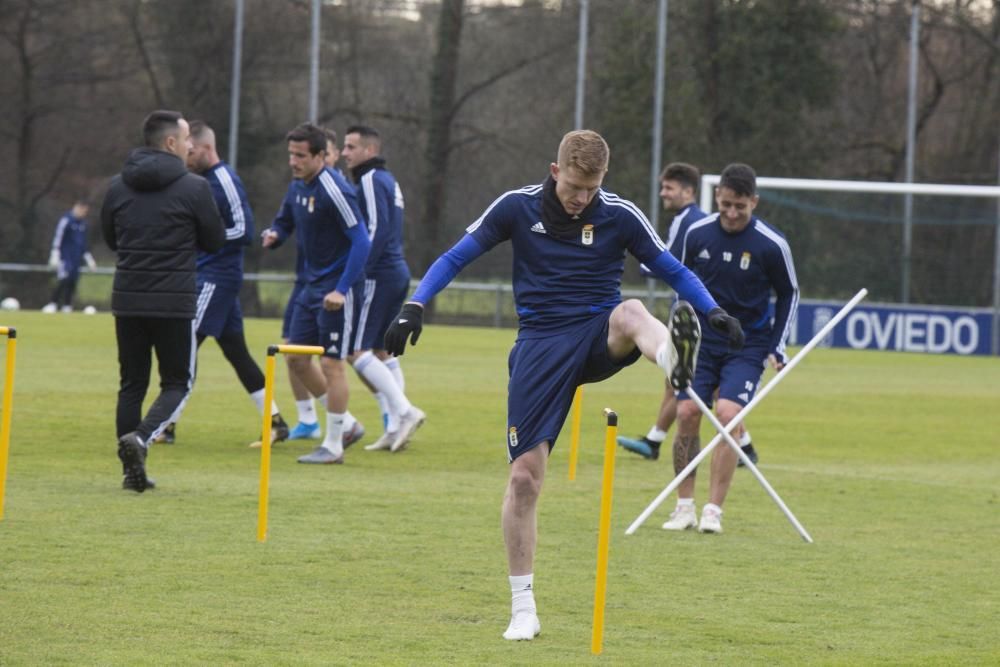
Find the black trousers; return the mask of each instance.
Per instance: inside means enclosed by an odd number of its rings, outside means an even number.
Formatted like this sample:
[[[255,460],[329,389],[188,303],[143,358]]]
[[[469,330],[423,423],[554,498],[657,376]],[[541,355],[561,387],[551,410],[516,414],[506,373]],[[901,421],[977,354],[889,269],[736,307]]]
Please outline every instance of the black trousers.
[[[218,344],[228,362],[230,363],[248,394],[252,394],[264,388],[265,384],[264,374],[249,352],[243,331],[227,332],[216,338]],[[207,337],[198,333],[197,338],[198,349]]]
[[[120,386],[117,405],[116,424],[118,438],[134,430],[145,443],[156,437],[178,415],[191,392],[195,363],[195,352],[193,320],[189,319],[138,317],[116,317],[116,331],[120,372]],[[156,354],[160,379],[160,393],[144,417],[140,414],[149,385],[153,350]]]
[[[73,300],[79,278],[79,274],[74,274],[66,277],[59,280],[50,301],[60,306],[71,305]]]

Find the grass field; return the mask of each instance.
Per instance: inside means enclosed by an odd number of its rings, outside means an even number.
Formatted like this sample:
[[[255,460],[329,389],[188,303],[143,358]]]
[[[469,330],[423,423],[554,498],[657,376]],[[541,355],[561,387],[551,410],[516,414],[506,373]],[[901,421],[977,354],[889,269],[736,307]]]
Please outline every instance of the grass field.
[[[510,613],[499,509],[507,472],[504,447],[506,359],[513,331],[434,326],[404,358],[409,394],[430,416],[409,450],[394,455],[350,449],[346,466],[306,467],[294,462],[311,444],[278,444],[273,454],[269,540],[255,541],[259,452],[245,446],[259,434],[257,414],[213,342],[202,350],[199,381],[173,446],[154,446],[147,467],[160,488],[140,495],[122,491],[113,430],[117,370],[112,317],[3,312],[0,323],[19,327],[19,344],[5,517],[0,523],[0,665],[208,664],[525,665],[561,664],[676,665],[932,665],[999,664],[1000,511],[1000,360],[817,349],[750,416],[763,472],[816,540],[806,545],[748,472],[739,472],[726,507],[725,535],[669,534],[659,529],[673,503],[669,501],[632,537],[623,531],[673,477],[669,458],[652,463],[618,453],[603,656],[589,655],[605,405],[618,410],[622,433],[642,434],[653,417],[664,385],[658,371],[645,361],[584,392],[583,436],[577,480],[567,481],[568,428],[553,453],[540,508],[540,540],[535,581],[543,634],[532,643],[501,640]],[[353,410],[369,428],[368,443],[378,435],[375,404],[352,378]],[[277,321],[250,320],[248,335],[258,356],[279,332]],[[284,371],[279,365],[278,402],[294,418]],[[707,468],[696,500],[705,501]]]

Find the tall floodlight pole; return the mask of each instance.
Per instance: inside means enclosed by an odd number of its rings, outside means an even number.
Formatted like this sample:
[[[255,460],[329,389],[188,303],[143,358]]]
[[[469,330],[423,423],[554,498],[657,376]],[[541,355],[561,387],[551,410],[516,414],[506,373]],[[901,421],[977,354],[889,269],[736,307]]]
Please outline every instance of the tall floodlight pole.
[[[578,54],[574,125],[574,129],[583,129],[584,113],[584,99],[586,75],[586,59],[588,44],[589,0],[581,0],[579,21]]]
[[[650,193],[649,216],[653,229],[659,232],[659,215],[661,207],[659,199],[659,178],[662,160],[662,137],[667,30],[667,11],[668,0],[659,0],[657,20],[657,42],[655,76],[650,181]],[[647,306],[652,309],[654,292],[657,281],[652,278],[647,278]]]
[[[920,23],[920,0],[912,0],[910,39],[907,115],[907,132],[905,166],[905,178],[907,183],[912,183],[914,179],[915,145],[916,139],[916,110]],[[902,303],[910,303],[911,264],[912,254],[913,194],[908,192],[904,197],[903,246],[901,292]]]
[[[312,0],[311,23],[310,77],[309,90],[309,120],[313,123],[317,122],[318,112],[319,70],[320,44],[320,0]]]
[[[228,161],[233,169],[237,168],[239,117],[240,110],[241,76],[242,44],[244,17],[244,0],[236,0],[233,43],[233,60],[232,67],[228,151]]]
[[[659,201],[659,174],[661,170],[662,154],[662,137],[666,49],[667,33],[667,10],[668,0],[659,0],[658,4],[657,31],[657,42],[655,76],[654,84],[655,88],[653,114],[652,143],[650,181],[650,221],[654,229],[658,230],[659,211],[661,207]]]

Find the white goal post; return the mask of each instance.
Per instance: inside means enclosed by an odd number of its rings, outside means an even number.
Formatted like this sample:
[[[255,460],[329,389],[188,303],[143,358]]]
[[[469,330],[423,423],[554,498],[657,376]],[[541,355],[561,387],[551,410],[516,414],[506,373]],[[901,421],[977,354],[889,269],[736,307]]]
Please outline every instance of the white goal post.
[[[986,186],[921,183],[910,183],[765,177],[757,177],[758,190],[793,190],[911,195],[991,198],[997,201],[996,225],[992,288],[993,336],[991,348],[994,355],[1000,353],[1000,186]],[[700,196],[700,207],[707,212],[714,211],[714,188],[720,181],[720,174],[704,174],[701,179]],[[909,260],[909,250],[904,248],[902,269],[904,286],[908,284]],[[904,239],[909,239],[912,220],[904,218]]]

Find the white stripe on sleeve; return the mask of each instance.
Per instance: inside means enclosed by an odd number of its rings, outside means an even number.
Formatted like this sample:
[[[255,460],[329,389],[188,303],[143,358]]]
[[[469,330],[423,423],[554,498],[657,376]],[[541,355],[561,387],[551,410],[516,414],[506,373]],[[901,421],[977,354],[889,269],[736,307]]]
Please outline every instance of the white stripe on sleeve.
[[[232,240],[239,239],[244,236],[246,228],[246,221],[242,203],[234,182],[229,172],[223,167],[214,172],[220,183],[226,196],[232,215],[234,226],[226,229],[226,240]]]
[[[378,226],[378,213],[373,181],[374,175],[374,169],[363,175],[361,181],[361,188],[365,203],[369,229],[369,238],[373,240]]]
[[[320,182],[338,210],[348,228],[356,226],[359,222],[343,193],[337,185],[330,173],[324,170],[320,172]]]
[[[663,241],[653,228],[651,224],[641,210],[631,202],[611,193],[601,190],[599,195],[605,204],[623,208],[630,212],[639,222],[656,247],[662,252],[666,247]]]

